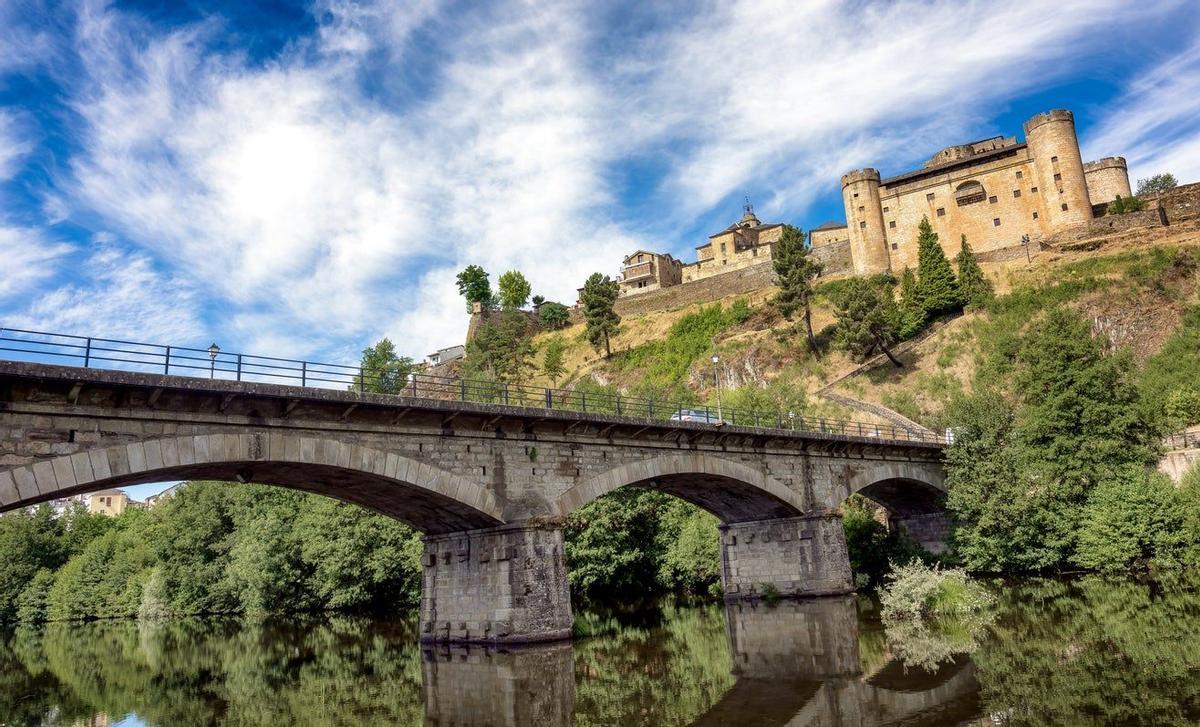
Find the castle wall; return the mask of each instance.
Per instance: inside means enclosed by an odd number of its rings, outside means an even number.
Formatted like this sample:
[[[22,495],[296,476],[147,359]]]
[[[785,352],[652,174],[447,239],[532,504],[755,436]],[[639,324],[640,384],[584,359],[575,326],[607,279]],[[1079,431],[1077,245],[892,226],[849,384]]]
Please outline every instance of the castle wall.
[[[725,268],[721,274],[708,276],[698,280],[686,281],[680,285],[673,286],[634,296],[618,298],[614,309],[620,316],[637,315],[699,303],[708,303],[730,295],[747,293],[769,287],[774,284],[774,271],[769,259],[764,261],[731,269]]]
[[[698,262],[682,266],[682,283],[701,280],[771,261],[773,249],[771,244],[779,238],[783,227],[763,231],[759,246],[738,250],[733,249],[735,237],[731,234],[726,242],[726,251],[723,256],[719,251],[719,243],[701,248],[701,252],[708,249],[710,257],[706,257],[702,254]],[[717,254],[712,256],[714,248]]]
[[[849,232],[847,227],[813,230],[810,234],[810,246],[815,249],[839,242],[849,242]]]
[[[1036,177],[1045,198],[1045,216],[1052,230],[1060,230],[1073,225],[1083,224],[1092,219],[1092,206],[1089,196],[1072,113],[1065,110],[1053,110],[1033,117],[1023,125],[1029,152],[1037,172]]]
[[[1025,148],[1016,146],[1011,155],[992,157],[979,163],[883,187],[880,195],[891,270],[898,273],[906,267],[916,268],[918,227],[923,217],[928,218],[947,256],[952,257],[959,251],[963,233],[974,251],[980,253],[1019,245],[1024,234],[1039,237],[1048,231],[1043,191],[1036,180],[1033,164]],[[982,198],[977,194],[967,195],[974,185],[964,188],[970,181],[982,185]],[[959,204],[960,189],[966,204]]]

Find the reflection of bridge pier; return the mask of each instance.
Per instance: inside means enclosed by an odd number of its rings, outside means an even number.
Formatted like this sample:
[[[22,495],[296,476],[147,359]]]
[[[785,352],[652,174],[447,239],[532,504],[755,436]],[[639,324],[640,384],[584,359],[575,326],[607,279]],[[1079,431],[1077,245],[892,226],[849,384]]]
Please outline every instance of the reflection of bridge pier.
[[[562,642],[556,644],[524,647],[514,650],[498,650],[476,646],[429,646],[422,653],[422,678],[426,725],[445,727],[558,727],[572,724],[575,699],[574,660],[571,644]]]

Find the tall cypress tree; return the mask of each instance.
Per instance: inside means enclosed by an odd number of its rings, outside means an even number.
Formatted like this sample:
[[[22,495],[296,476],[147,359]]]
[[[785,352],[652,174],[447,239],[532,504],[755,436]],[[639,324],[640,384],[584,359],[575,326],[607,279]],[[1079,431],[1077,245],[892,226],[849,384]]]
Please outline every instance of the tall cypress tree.
[[[927,315],[919,296],[917,279],[911,268],[905,267],[901,279],[899,289],[900,300],[898,305],[899,317],[896,328],[898,337],[902,340],[906,340],[916,335],[923,327],[927,319]]]
[[[922,305],[928,316],[957,309],[962,305],[961,293],[952,268],[941,247],[938,235],[933,230],[928,218],[924,217],[919,226],[918,251],[917,288]]]
[[[958,270],[958,282],[964,304],[978,306],[985,304],[993,298],[994,294],[992,286],[979,265],[970,247],[964,233],[961,243],[961,249],[956,258]]]
[[[785,318],[791,320],[794,314],[802,310],[810,349],[816,357],[820,357],[811,321],[811,300],[813,292],[813,281],[820,273],[822,265],[812,257],[806,244],[803,231],[791,225],[785,225],[779,239],[773,246],[773,267],[776,274],[776,283],[780,289],[775,299],[775,303]]]
[[[614,309],[619,290],[619,284],[608,277],[594,272],[586,281],[580,296],[584,311],[586,325],[585,333],[592,346],[598,350],[603,345],[606,359],[611,356],[610,338],[618,333],[621,319]]]

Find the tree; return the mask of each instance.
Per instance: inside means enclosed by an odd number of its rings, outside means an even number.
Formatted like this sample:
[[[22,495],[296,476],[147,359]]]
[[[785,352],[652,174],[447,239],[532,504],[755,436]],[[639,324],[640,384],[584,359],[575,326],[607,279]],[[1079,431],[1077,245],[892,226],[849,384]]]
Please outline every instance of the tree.
[[[1110,214],[1118,215],[1141,211],[1145,208],[1146,202],[1138,197],[1124,197],[1117,195],[1115,200],[1109,203],[1106,210]]]
[[[505,310],[518,310],[527,305],[531,291],[531,286],[523,274],[516,270],[512,270],[502,274],[498,280],[500,306]]]
[[[924,326],[927,319],[927,315],[919,297],[916,277],[911,268],[906,267],[902,274],[899,288],[900,292],[900,301],[898,307],[898,319],[896,323],[897,335],[902,340],[907,340],[918,334]]]
[[[927,314],[931,316],[957,309],[962,303],[960,291],[952,268],[943,251],[937,234],[933,230],[926,216],[919,225],[918,250],[917,287],[920,300]]]
[[[593,273],[586,281],[581,294],[581,300],[586,324],[585,335],[593,347],[598,350],[603,346],[606,358],[611,357],[611,338],[618,333],[621,319],[614,309],[619,290],[618,283],[599,273]]]
[[[543,372],[550,380],[552,384],[556,384],[558,379],[565,371],[564,362],[563,364],[565,346],[563,342],[560,338],[556,337],[548,341],[545,348],[542,368]]]
[[[966,305],[979,306],[984,305],[994,297],[994,293],[991,283],[986,277],[971,249],[964,234],[961,239],[961,248],[956,260],[958,271],[958,282],[962,300]]]
[[[459,294],[465,298],[468,312],[473,312],[474,304],[478,303],[486,310],[495,308],[495,297],[491,289],[488,274],[480,265],[470,265],[459,273],[456,278]]]
[[[897,368],[902,367],[902,363],[891,353],[889,346],[896,338],[894,305],[892,301],[890,288],[881,288],[862,278],[851,278],[847,283],[837,302],[837,325],[835,337],[840,344],[858,358],[865,358],[876,349],[880,349]]]
[[[399,356],[393,343],[386,336],[374,345],[363,350],[360,362],[362,373],[355,377],[355,383],[352,388],[365,392],[393,394],[402,392],[407,383],[409,374],[413,371],[414,365],[411,358]]]
[[[794,226],[785,225],[778,241],[774,244],[772,261],[776,277],[775,281],[780,289],[774,301],[784,317],[790,321],[795,313],[802,311],[810,350],[819,358],[819,353],[811,322],[811,300],[813,292],[813,280],[821,273],[822,265],[813,259],[805,242],[804,232]]]
[[[495,319],[486,321],[467,345],[467,353],[464,369],[469,374],[477,372],[487,375],[499,382],[512,382],[518,380],[531,369],[534,350],[529,331],[529,318],[520,310],[505,310]]]
[[[547,328],[551,330],[557,330],[566,327],[570,320],[570,314],[569,310],[565,305],[555,302],[545,302],[538,309],[538,316],[541,323]]]
[[[1178,186],[1177,180],[1172,173],[1160,173],[1149,178],[1138,180],[1136,195],[1140,196],[1157,192],[1167,191]]]
[[[535,310],[540,308],[546,301],[546,297],[539,295],[534,295],[531,300],[533,306]]]

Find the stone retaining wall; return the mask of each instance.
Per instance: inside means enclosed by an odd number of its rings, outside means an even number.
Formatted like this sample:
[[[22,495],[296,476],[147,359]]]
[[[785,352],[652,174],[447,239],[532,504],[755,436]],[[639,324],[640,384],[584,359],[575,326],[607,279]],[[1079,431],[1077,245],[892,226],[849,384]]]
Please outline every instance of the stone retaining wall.
[[[722,549],[722,578],[726,600],[759,599],[772,588],[779,596],[792,597],[843,594],[853,591],[847,548],[840,515],[817,515],[724,525],[720,525]]]

